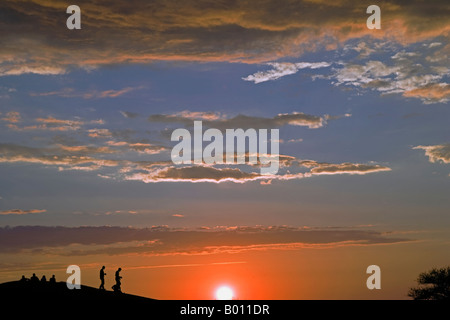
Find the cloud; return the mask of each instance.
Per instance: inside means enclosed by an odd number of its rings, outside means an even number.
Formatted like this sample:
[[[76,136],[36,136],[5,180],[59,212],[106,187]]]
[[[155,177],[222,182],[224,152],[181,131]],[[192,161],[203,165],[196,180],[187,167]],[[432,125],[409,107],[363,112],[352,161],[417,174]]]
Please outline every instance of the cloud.
[[[450,163],[450,143],[446,143],[448,144],[435,145],[425,146],[417,146],[412,148],[415,149],[420,149],[425,150],[425,155],[428,156],[430,162],[433,163],[439,162],[446,163]]]
[[[15,111],[8,111],[2,119],[1,117],[1,120],[6,122],[13,123],[17,123],[21,121],[21,116],[19,112]]]
[[[88,134],[89,137],[96,138],[108,138],[112,137],[112,134],[109,129],[104,128],[98,129],[100,128],[95,128],[93,129],[89,129],[87,130]]]
[[[38,213],[42,213],[48,211],[44,209],[37,209],[25,210],[17,209],[13,209],[11,210],[6,210],[0,211],[0,215],[22,215]]]
[[[43,125],[25,127],[24,130],[32,128],[35,129],[40,129],[56,131],[64,131],[77,130],[81,128],[81,127],[84,123],[82,121],[76,120],[72,120],[58,119],[48,116],[50,117],[44,118],[38,118],[34,120],[39,123],[43,123]]]
[[[61,124],[71,126],[79,126],[83,124],[83,122],[81,121],[75,120],[71,120],[57,119],[53,117],[50,116],[46,118],[37,118],[36,121],[38,122],[50,124]]]
[[[239,168],[219,168],[202,165],[179,167],[167,165],[159,166],[130,168],[124,172],[126,173],[123,179],[140,181],[147,183],[172,182],[189,182],[194,183],[205,182],[220,183],[225,182],[244,183],[254,181],[260,181],[266,184],[269,181],[283,181],[301,179],[311,177],[314,175],[334,175],[339,174],[362,175],[379,172],[392,171],[389,167],[371,164],[346,163],[338,164],[320,163],[310,160],[299,160],[292,157],[284,156],[280,156],[280,168],[290,169],[274,175],[263,175],[257,172],[250,172],[244,171]],[[291,169],[295,169],[295,167],[300,167],[309,168],[310,171],[290,173]]]
[[[155,145],[148,143],[127,143],[128,148],[135,151],[139,153],[152,154],[158,154],[166,150],[167,150],[167,148],[159,145]]]
[[[120,163],[114,160],[102,159],[91,157],[82,152],[80,153],[81,149],[77,150],[78,154],[74,154],[66,151],[75,151],[68,148],[55,149],[49,148],[36,148],[16,145],[14,144],[0,144],[0,163],[24,163],[57,166],[59,170],[69,169],[76,170],[96,170],[102,167],[115,167]],[[87,149],[85,151],[91,152],[96,149],[91,150]]]
[[[360,53],[359,58],[364,58],[370,56],[370,54],[374,53],[377,51],[371,44],[364,41],[360,41],[354,46],[350,45],[346,45],[344,48],[344,51],[353,50],[359,53]]]
[[[135,90],[143,88],[141,87],[127,87],[120,89],[116,90],[112,89],[100,91],[98,90],[92,90],[85,92],[79,92],[72,88],[64,88],[60,90],[56,91],[45,92],[37,93],[31,93],[31,96],[58,96],[68,98],[73,98],[78,97],[86,99],[111,98],[115,98]]]
[[[429,48],[438,47],[442,45],[442,43],[440,42],[432,42],[434,43],[430,43],[428,47]]]
[[[151,143],[144,139],[139,141],[109,140],[114,134],[107,129],[90,129],[86,131],[89,137],[102,138],[93,140],[93,143],[83,144],[77,141],[58,138],[48,147],[31,147],[4,143],[0,144],[0,163],[24,163],[55,167],[60,171],[69,170],[90,171],[109,170],[102,172],[96,172],[96,176],[110,179],[140,181],[147,183],[170,182],[201,182],[220,183],[225,182],[244,183],[254,181],[266,183],[270,181],[283,181],[307,178],[317,175],[352,174],[361,175],[392,170],[388,167],[375,164],[347,163],[322,163],[312,160],[298,159],[292,156],[282,154],[278,156],[279,166],[278,175],[261,175],[258,169],[263,165],[259,162],[252,164],[248,164],[250,153],[246,154],[246,164],[240,165],[226,162],[226,153],[223,154],[224,163],[215,165],[203,163],[199,165],[189,166],[175,166],[171,160],[160,159],[156,160],[148,159],[143,161],[128,152],[151,155],[159,155],[167,151],[168,147]],[[296,114],[290,114],[286,116],[281,115],[277,117],[287,124],[291,121],[304,121],[296,118]],[[53,118],[42,118],[47,122],[59,122],[64,121]],[[70,121],[67,125],[73,125]]]
[[[302,138],[299,138],[295,139],[290,139],[285,142],[289,143],[294,143],[303,142],[303,139]]]
[[[68,146],[60,144],[55,145],[62,151],[66,151],[73,154],[73,153],[78,154],[88,155],[97,154],[106,154],[117,153],[118,151],[105,146],[99,147],[86,145]]]
[[[126,149],[134,151],[139,153],[152,154],[158,154],[162,152],[167,150],[167,148],[163,146],[149,143],[145,142],[137,142],[117,141],[111,140],[106,142],[107,145],[117,147],[123,149],[121,150],[126,150]]]
[[[215,112],[198,112],[186,110],[180,112],[178,112],[173,115],[173,117],[178,118],[188,119],[195,120],[206,120],[213,121],[218,120],[224,118],[224,117],[221,113]]]
[[[356,164],[350,163],[344,163],[340,164],[319,164],[318,166],[311,169],[311,173],[315,175],[323,175],[346,174],[356,174],[361,175],[369,173],[387,171],[391,171],[391,169],[387,167],[379,165]]]
[[[273,69],[266,71],[261,71],[241,79],[248,81],[252,81],[256,84],[263,82],[274,80],[278,79],[287,75],[295,74],[300,70],[305,68],[314,69],[328,67],[332,64],[325,62],[315,62],[311,63],[309,62],[287,63],[277,63],[275,62],[266,64],[273,67]]]
[[[9,128],[16,131],[32,131],[36,130],[53,131],[75,131],[79,130],[83,126],[89,124],[104,124],[104,121],[101,119],[96,120],[84,121],[79,119],[75,120],[63,119],[59,119],[49,116],[46,118],[38,118],[31,120],[31,124],[19,126],[20,125],[15,124],[21,121],[20,114],[14,112],[14,119],[11,114],[8,120],[15,120],[10,122],[7,126]]]
[[[124,111],[120,111],[120,112],[125,118],[129,118],[131,119],[136,118],[140,115],[139,114],[131,112]]]
[[[174,167],[168,167],[161,169],[156,169],[149,173],[135,173],[125,177],[126,180],[138,180],[146,183],[167,182],[212,182],[217,183],[229,181],[237,183],[241,183],[263,179],[267,179],[268,178],[257,173],[247,173],[235,168],[223,168],[223,169],[211,167],[197,166],[193,166],[191,167],[184,167],[180,168]]]
[[[218,227],[198,229],[181,229],[162,227],[141,228],[100,226],[96,227],[55,227],[33,226],[20,226],[11,228],[0,228],[0,253],[30,253],[66,255],[68,256],[110,254],[114,255],[135,253],[153,255],[205,254],[236,253],[252,250],[295,250],[303,248],[315,248],[349,246],[357,245],[361,246],[387,244],[395,244],[412,240],[404,238],[394,238],[380,232],[366,230],[350,229],[289,227],[285,226],[260,226],[250,227],[246,226]]]
[[[8,34],[0,40],[2,51],[0,55],[0,75],[17,75],[28,73],[47,75],[63,74],[77,68],[88,70],[104,65],[131,63],[148,63],[159,60],[198,61],[217,61],[258,63],[272,61],[289,56],[297,56],[303,52],[317,50],[321,48],[333,48],[350,40],[364,37],[387,38],[402,44],[412,43],[447,35],[450,28],[447,22],[449,7],[447,2],[443,0],[428,2],[425,9],[422,1],[412,0],[406,4],[400,0],[383,3],[383,29],[374,31],[366,27],[366,13],[367,3],[341,0],[331,2],[304,0],[294,1],[281,5],[276,0],[235,2],[219,4],[212,0],[186,0],[181,3],[156,0],[150,3],[145,0],[131,0],[125,3],[98,0],[82,4],[82,32],[73,33],[68,37],[64,22],[60,17],[65,15],[66,3],[59,1],[30,0],[25,7],[22,2],[2,1],[2,10],[7,13],[8,19],[0,21],[0,28]]]
[[[36,125],[20,126],[13,124],[8,124],[7,127],[13,130],[18,131],[32,131],[37,130],[54,131],[58,131],[62,132],[67,131],[75,131],[80,129],[80,127],[79,126],[75,126],[63,125],[61,126],[44,124]]]
[[[281,127],[285,125],[298,126],[304,126],[313,129],[319,128],[325,126],[328,120],[333,120],[343,117],[341,116],[328,116],[330,115],[319,116],[306,114],[302,112],[295,112],[291,113],[282,113],[270,118],[250,116],[240,114],[231,118],[217,118],[212,120],[208,119],[203,120],[202,125],[219,129],[236,128],[253,128],[257,129],[262,128],[274,128]],[[158,114],[149,116],[149,121],[153,122],[172,123],[182,123],[191,126],[193,125],[193,118],[178,114],[179,115],[170,115]],[[349,114],[345,115],[345,117],[352,116]]]
[[[450,84],[446,83],[429,83],[424,86],[408,90],[403,93],[403,96],[408,97],[412,97],[419,98],[427,104],[437,102],[443,103],[447,103],[450,99]]]
[[[56,66],[58,67],[47,65],[43,65],[39,62],[30,61],[25,65],[19,63],[21,62],[17,61],[12,64],[6,64],[0,65],[0,76],[12,76],[26,74],[52,75],[57,75],[64,74],[68,71],[65,66]]]
[[[386,61],[370,60],[363,63],[353,63],[341,62],[336,64],[331,75],[321,77],[331,79],[333,84],[337,86],[343,85],[352,87],[372,90],[377,91],[383,95],[388,94],[401,94],[403,97],[420,99],[424,104],[439,103],[447,103],[450,99],[450,85],[446,82],[450,72],[448,65],[448,57],[447,52],[450,47],[444,48],[431,44],[423,47],[420,51],[398,51],[390,57],[392,58]],[[394,52],[399,49],[392,48],[387,52]]]

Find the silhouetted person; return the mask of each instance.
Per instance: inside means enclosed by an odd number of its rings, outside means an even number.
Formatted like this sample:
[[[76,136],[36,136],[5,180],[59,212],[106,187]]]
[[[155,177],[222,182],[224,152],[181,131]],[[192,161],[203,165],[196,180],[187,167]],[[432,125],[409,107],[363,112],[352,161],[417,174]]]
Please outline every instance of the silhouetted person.
[[[55,275],[51,275],[53,276],[49,279],[49,283],[54,284],[56,283]]]
[[[23,277],[19,280],[22,282],[24,282],[28,281],[27,277],[26,279],[24,275],[21,276]]]
[[[115,278],[116,284],[112,287],[115,292],[121,292],[121,281],[122,277],[120,275],[121,268],[117,268],[119,269],[115,272]]]
[[[33,273],[32,277],[30,278],[30,282],[33,283],[38,283],[39,281],[38,277],[34,274],[36,273]]]
[[[105,266],[102,266],[101,270],[100,271],[100,276],[101,284],[99,288],[101,290],[105,290],[104,286],[105,282],[104,276],[105,278],[106,273],[104,272]]]
[[[44,274],[41,279],[41,282],[46,282],[47,280],[46,281],[46,277]]]

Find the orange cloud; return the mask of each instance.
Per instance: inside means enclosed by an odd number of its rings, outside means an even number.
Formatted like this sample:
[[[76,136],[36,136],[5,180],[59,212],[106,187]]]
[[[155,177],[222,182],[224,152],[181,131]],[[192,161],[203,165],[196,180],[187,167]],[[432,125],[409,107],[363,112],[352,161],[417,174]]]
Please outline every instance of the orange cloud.
[[[21,118],[21,116],[19,112],[14,111],[10,111],[5,114],[5,117],[1,118],[1,120],[11,123],[16,123],[20,122]]]
[[[50,116],[46,118],[37,118],[36,121],[38,122],[52,124],[62,124],[70,126],[79,126],[83,124],[83,122],[75,120],[71,120],[57,119],[53,117]]]
[[[328,115],[318,116],[295,111],[291,113],[282,113],[270,118],[242,115],[242,114],[229,118],[211,113],[204,113],[183,111],[182,113],[172,114],[154,114],[147,119],[152,122],[173,123],[182,123],[186,125],[192,125],[194,119],[203,120],[202,124],[205,126],[221,129],[234,128],[277,128],[285,125],[298,126],[304,126],[313,129],[321,128],[326,125],[328,120],[335,120],[344,116],[332,116]],[[350,114],[346,114],[345,117],[351,116]]]
[[[194,120],[208,120],[212,121],[217,120],[224,117],[219,113],[215,112],[195,112],[187,110],[183,110],[185,111],[178,112],[173,115],[173,117],[177,117],[189,119]]]
[[[36,164],[58,166],[59,170],[69,169],[76,170],[95,170],[104,167],[113,167],[119,165],[119,162],[115,160],[101,159],[96,158],[86,155],[81,154],[76,155],[72,154],[62,153],[57,150],[41,148],[36,148],[21,146],[10,144],[0,144],[0,163],[17,163],[19,162]],[[98,152],[99,150],[87,150],[91,152]]]
[[[99,0],[82,3],[82,32],[68,36],[63,22],[61,26],[61,14],[64,15],[67,3],[59,1],[31,0],[27,2],[7,1],[2,5],[12,19],[0,21],[0,28],[12,36],[1,38],[0,75],[17,75],[25,73],[50,74],[61,74],[67,72],[74,66],[89,70],[100,65],[130,63],[147,63],[159,60],[244,62],[249,63],[266,62],[289,56],[297,56],[305,51],[313,51],[321,48],[334,49],[348,40],[367,36],[380,39],[388,39],[403,44],[412,43],[441,36],[448,37],[450,26],[448,22],[449,6],[446,0],[427,1],[413,0],[406,2],[399,0],[377,2],[382,9],[382,30],[370,30],[365,26],[368,15],[364,12],[370,3],[350,0],[323,1],[301,0],[281,3],[275,0],[227,2],[219,5],[213,0],[188,0],[180,2],[133,0],[124,3]],[[113,96],[119,92],[104,93]]]
[[[63,151],[67,151],[71,153],[84,154],[105,154],[116,153],[117,151],[105,146],[101,147],[97,147],[84,145],[78,146],[69,146],[58,144],[57,146]]]
[[[163,146],[148,143],[140,142],[115,141],[111,140],[106,142],[107,145],[116,147],[127,148],[131,150],[135,151],[139,153],[152,154],[158,154],[166,150],[167,150],[167,148]]]
[[[374,172],[391,171],[391,169],[387,167],[378,165],[354,164],[352,163],[344,163],[340,164],[321,164],[311,169],[311,173],[315,175],[321,175],[328,174],[326,175],[341,174],[356,174],[361,175]]]
[[[166,255],[199,255],[223,253],[238,253],[250,250],[296,250],[304,248],[317,249],[343,246],[395,244],[411,241],[411,239],[391,237],[379,232],[365,230],[337,228],[317,228],[311,229],[300,227],[276,226],[258,226],[252,227],[242,226],[201,229],[203,230],[184,228],[180,229],[158,226],[149,228],[115,227],[104,226],[94,227],[59,227],[25,226],[6,229],[0,227],[0,252],[6,252],[10,253],[28,251],[33,252],[35,248],[40,248],[40,253],[72,256],[76,255],[107,254],[129,254]]]
[[[0,215],[23,215],[37,213],[42,213],[48,211],[44,209],[37,209],[25,210],[17,209],[13,209],[11,210],[6,210],[0,211]]]
[[[95,129],[91,129],[87,130],[88,134],[88,136],[95,138],[108,138],[112,136],[112,133],[108,130],[110,129],[104,129],[93,128]]]
[[[450,84],[444,83],[433,83],[428,85],[403,92],[403,96],[410,97],[421,98],[427,102],[433,102],[437,101],[443,103],[450,101]]]

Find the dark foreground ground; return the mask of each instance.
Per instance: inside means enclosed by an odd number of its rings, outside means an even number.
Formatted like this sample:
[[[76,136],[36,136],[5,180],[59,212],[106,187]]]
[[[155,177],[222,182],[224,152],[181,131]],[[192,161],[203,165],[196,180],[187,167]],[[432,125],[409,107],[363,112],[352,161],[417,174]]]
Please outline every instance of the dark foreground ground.
[[[74,301],[108,301],[113,302],[118,301],[149,302],[153,300],[148,298],[124,293],[116,293],[112,291],[98,290],[100,289],[82,285],[80,289],[73,289],[71,290],[67,288],[66,282],[58,282],[54,283],[44,282],[35,283],[16,281],[12,281],[0,284],[0,294],[2,302],[19,299],[25,303],[27,302],[40,301],[45,302],[46,304],[50,303]]]
[[[28,319],[59,319],[72,316],[83,319],[164,319],[232,319],[260,320],[279,319],[303,319],[308,314],[316,314],[314,318],[323,319],[341,317],[348,319],[383,319],[387,318],[410,319],[441,319],[448,318],[450,303],[446,302],[426,301],[297,301],[264,301],[246,300],[224,301],[185,300],[181,301],[161,301],[124,293],[115,293],[111,291],[102,291],[96,288],[84,286],[79,289],[69,290],[65,282],[52,283],[34,283],[15,281],[0,284],[0,303],[1,307],[0,318],[7,313],[11,318]],[[214,309],[213,313],[207,313],[205,308]],[[263,309],[267,309],[268,313],[261,313]]]

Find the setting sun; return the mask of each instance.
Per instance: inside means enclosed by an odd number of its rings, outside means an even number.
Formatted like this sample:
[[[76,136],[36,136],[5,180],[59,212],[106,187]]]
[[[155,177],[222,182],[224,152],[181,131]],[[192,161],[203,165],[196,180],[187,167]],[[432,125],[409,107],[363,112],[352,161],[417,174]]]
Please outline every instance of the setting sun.
[[[216,290],[216,299],[219,300],[232,300],[234,295],[232,289],[226,286],[222,286]]]

